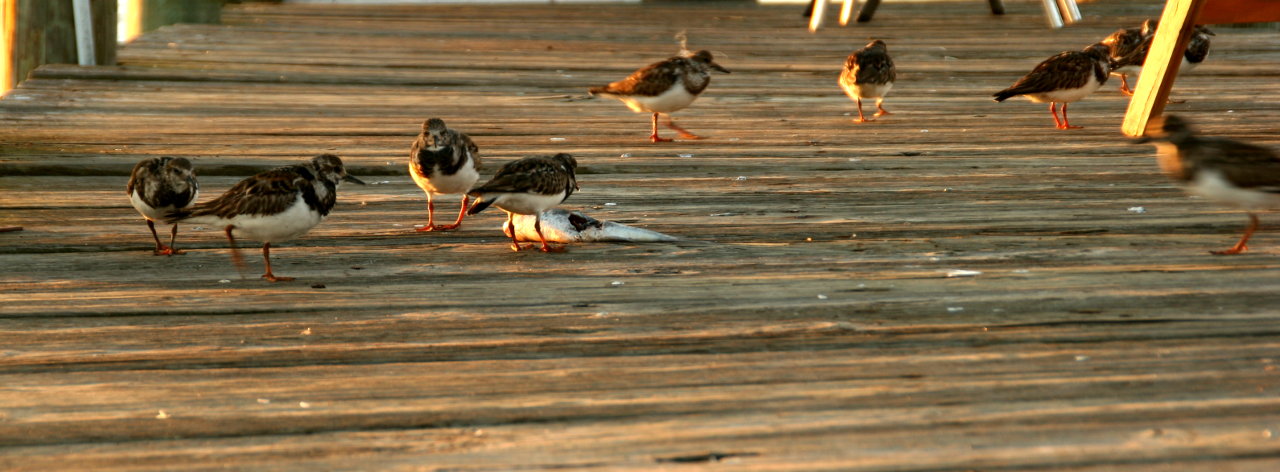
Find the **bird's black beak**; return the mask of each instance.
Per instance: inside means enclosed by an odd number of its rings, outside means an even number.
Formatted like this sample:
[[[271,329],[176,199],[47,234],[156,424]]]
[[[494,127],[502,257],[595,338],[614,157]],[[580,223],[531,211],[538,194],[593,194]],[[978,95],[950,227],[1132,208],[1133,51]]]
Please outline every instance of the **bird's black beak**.
[[[342,178],[343,181],[350,182],[361,185],[367,185],[366,183],[355,177],[351,175],[347,175]]]
[[[714,62],[708,62],[708,66],[714,70],[728,74],[731,72],[727,69]]]

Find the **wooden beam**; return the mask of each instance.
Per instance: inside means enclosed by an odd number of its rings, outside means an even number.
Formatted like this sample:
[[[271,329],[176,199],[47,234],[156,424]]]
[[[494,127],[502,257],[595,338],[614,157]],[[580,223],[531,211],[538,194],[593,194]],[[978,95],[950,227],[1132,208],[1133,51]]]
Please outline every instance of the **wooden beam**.
[[[45,64],[79,64],[73,9],[71,1],[23,0],[0,0],[0,9],[4,14],[3,28],[0,35],[4,40],[0,48],[0,93],[6,92],[14,87],[34,69]],[[116,57],[116,12],[117,0],[91,0],[90,7],[92,22],[94,63],[106,65],[114,64]]]
[[[1208,2],[1197,17],[1196,24],[1218,24],[1241,23],[1268,22],[1280,21],[1280,2],[1273,0],[1217,0]]]
[[[93,24],[95,58],[97,65],[116,65],[118,40],[118,10],[119,0],[92,0],[91,5]]]
[[[1162,113],[1180,66],[1188,41],[1194,30],[1195,19],[1208,0],[1169,0],[1165,8],[1131,100],[1121,129],[1125,135],[1133,137],[1142,136],[1149,120]]]
[[[0,97],[16,85],[16,49],[15,45],[17,22],[17,8],[18,0],[0,0],[0,14],[3,18],[0,28]]]
[[[72,0],[73,22],[76,42],[77,60],[79,65],[96,65],[94,46],[95,38],[93,32],[93,21],[90,0]]]

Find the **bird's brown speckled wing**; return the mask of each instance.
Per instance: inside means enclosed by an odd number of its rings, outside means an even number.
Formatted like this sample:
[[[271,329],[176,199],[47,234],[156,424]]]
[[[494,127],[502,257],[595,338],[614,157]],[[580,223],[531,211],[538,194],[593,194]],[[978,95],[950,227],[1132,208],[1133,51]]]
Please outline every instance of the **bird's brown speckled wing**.
[[[637,70],[625,79],[611,83],[605,87],[593,88],[592,92],[600,92],[623,95],[657,96],[670,89],[681,77],[681,72],[686,66],[688,59],[681,57],[674,57],[664,61],[658,62]]]
[[[858,85],[872,84],[881,85],[892,82],[896,79],[896,70],[890,55],[880,49],[870,48],[865,48],[851,54],[847,58],[845,64],[845,73],[841,79],[853,78]]]
[[[130,178],[126,186],[126,194],[132,195],[135,189],[141,190],[142,182],[149,178],[155,178],[158,174],[159,158],[150,158],[138,162],[132,170]]]
[[[313,172],[305,166],[293,165],[266,171],[241,181],[216,199],[193,207],[189,213],[192,217],[210,215],[228,219],[238,215],[258,215],[279,213],[284,211],[296,202],[299,195],[313,208],[323,208],[324,204],[317,196],[311,182],[317,179]],[[332,198],[336,198],[335,192],[329,191],[328,195]]]
[[[1198,138],[1196,144],[1184,149],[1184,159],[1190,161],[1192,172],[1199,168],[1217,169],[1231,182],[1242,188],[1276,193],[1280,193],[1280,156],[1270,149],[1252,144],[1224,138]]]
[[[1098,65],[1093,59],[1080,52],[1072,51],[1067,51],[1049,58],[1039,64],[1029,73],[1020,79],[1012,86],[1004,91],[1000,95],[1019,95],[1041,93],[1064,89],[1071,89],[1083,87],[1088,82],[1089,74],[1098,75],[1099,70]],[[1102,71],[1103,79],[1105,80],[1106,71]]]
[[[534,156],[507,163],[494,176],[489,182],[472,189],[471,194],[497,193],[514,193],[519,192],[546,195],[554,195],[564,191],[572,186],[572,173],[564,168],[562,164],[546,156]]]

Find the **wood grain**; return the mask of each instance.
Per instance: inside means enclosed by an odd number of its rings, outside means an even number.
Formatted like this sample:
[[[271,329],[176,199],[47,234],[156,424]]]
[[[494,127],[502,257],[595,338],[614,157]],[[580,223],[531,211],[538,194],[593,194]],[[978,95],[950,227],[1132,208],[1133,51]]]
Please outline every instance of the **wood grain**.
[[[1039,4],[1010,2],[998,18],[972,2],[885,2],[873,22],[807,33],[799,9],[728,2],[664,2],[639,5],[369,6],[250,4],[227,6],[222,25],[174,25],[151,32],[120,48],[118,67],[43,66],[0,102],[0,227],[22,227],[0,235],[0,470],[860,470],[864,471],[999,470],[1126,471],[1275,470],[1280,428],[1280,241],[1270,215],[1245,256],[1215,257],[1247,224],[1244,214],[1187,196],[1158,172],[1150,146],[1131,144],[1119,130],[1127,101],[1112,83],[1070,109],[1081,130],[1057,131],[1041,105],[989,99],[1051,54],[1081,47],[1160,12],[1160,5],[1108,0],[1084,4],[1085,20],[1061,31],[1045,29]],[[512,253],[500,229],[501,213],[477,215],[456,232],[423,234],[426,198],[406,174],[408,149],[424,118],[439,116],[477,141],[489,175],[503,163],[530,154],[572,153],[578,160],[580,188],[563,207],[684,238],[672,244],[577,244],[564,254]],[[187,255],[156,258],[149,232],[123,193],[129,170],[142,157],[171,154],[193,159],[207,200],[254,172],[326,152],[338,153],[369,186],[342,186],[332,216],[304,237],[272,247],[273,269],[297,282],[272,284],[256,279],[262,261],[248,242],[246,276],[237,273],[219,230],[182,225],[176,241]],[[1179,79],[1170,108],[1210,133],[1278,147],[1280,40],[1269,31],[1218,27],[1208,62]],[[715,76],[703,97],[673,118],[706,140],[650,144],[647,117],[612,101],[585,99],[585,90],[677,53],[679,30],[734,73]],[[900,70],[886,116],[862,126],[836,83],[843,58],[872,37],[884,39]],[[436,211],[453,212],[457,199],[444,197]]]

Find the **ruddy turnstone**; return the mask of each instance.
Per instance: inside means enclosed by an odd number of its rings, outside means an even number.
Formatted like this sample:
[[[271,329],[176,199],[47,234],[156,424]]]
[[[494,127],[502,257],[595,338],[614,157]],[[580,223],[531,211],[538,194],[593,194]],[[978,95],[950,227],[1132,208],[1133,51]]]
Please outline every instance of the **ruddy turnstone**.
[[[1129,75],[1138,76],[1143,66],[1155,33],[1157,22],[1148,19],[1139,27],[1121,29],[1104,39],[1101,43],[1109,45],[1112,64],[1112,74],[1121,77],[1121,92],[1127,95],[1134,94],[1126,81]],[[1188,43],[1178,73],[1189,72],[1205,60],[1209,54],[1210,38],[1214,33],[1202,25],[1197,25]]]
[[[657,130],[659,115],[666,115],[666,126],[677,132],[680,137],[687,139],[701,138],[675,125],[669,114],[682,109],[693,102],[709,83],[711,70],[729,74],[728,70],[714,62],[710,52],[702,50],[688,56],[676,56],[647,66],[636,71],[626,78],[603,86],[590,88],[588,93],[618,99],[635,112],[649,112],[653,114],[650,141],[655,142],[671,141],[671,138],[660,138]]]
[[[477,147],[468,135],[446,127],[444,121],[438,118],[432,118],[423,123],[421,132],[412,145],[409,162],[409,171],[413,179],[427,194],[428,222],[417,231],[453,230],[460,226],[468,208],[469,198],[466,194],[479,179],[478,169],[480,164]],[[440,194],[463,194],[460,210],[455,223],[447,225],[434,225],[434,196]]]
[[[275,168],[244,179],[216,199],[167,215],[166,220],[170,222],[184,221],[210,225],[223,229],[231,245],[233,261],[239,269],[244,265],[235,243],[237,237],[262,241],[265,270],[263,278],[273,282],[294,280],[293,278],[276,276],[272,272],[269,255],[271,244],[301,236],[318,224],[330,213],[336,202],[336,189],[343,180],[363,185],[362,181],[348,174],[340,158],[331,154],[322,154],[305,163]]]
[[[493,204],[508,213],[503,231],[512,237],[512,249],[518,251],[522,249],[517,239],[513,218],[516,214],[535,215],[534,228],[539,237],[542,252],[563,252],[565,248],[550,246],[541,230],[541,213],[557,205],[569,197],[578,188],[575,175],[577,162],[571,155],[562,153],[552,156],[530,156],[503,165],[489,181],[472,189],[469,194],[477,198],[467,213],[476,214]]]
[[[170,244],[166,245],[161,242],[155,228],[155,222],[164,220],[165,216],[190,206],[198,198],[199,188],[191,161],[181,157],[152,157],[141,161],[134,166],[126,188],[132,206],[144,217],[156,243],[153,254],[158,255],[184,254],[173,246],[178,229],[176,224],[172,224]]]
[[[1126,95],[1134,94],[1127,81],[1129,75],[1138,76],[1145,60],[1153,38],[1156,24],[1153,20],[1147,18],[1141,26],[1121,29],[1116,31],[1102,40],[1101,44],[1107,45],[1109,49],[1109,55],[1112,65],[1111,75],[1118,76],[1121,80],[1120,91]]]
[[[1001,102],[1013,96],[1023,95],[1035,103],[1051,102],[1050,110],[1058,129],[1069,129],[1081,127],[1069,125],[1067,114],[1067,104],[1080,100],[1099,88],[1107,79],[1110,69],[1109,46],[1098,42],[1080,51],[1066,51],[1051,57],[1041,62],[1028,74],[1020,79],[1012,86],[993,95],[996,101]],[[1057,117],[1057,103],[1062,103],[1062,118]]]
[[[1280,155],[1267,148],[1226,138],[1197,136],[1187,121],[1175,114],[1153,119],[1148,126],[1146,136],[1136,142],[1154,142],[1157,149],[1157,162],[1163,171],[1184,186],[1189,193],[1242,208],[1247,212],[1250,222],[1241,239],[1230,249],[1210,252],[1220,255],[1238,254],[1247,250],[1247,241],[1259,226],[1256,211],[1280,207]]]
[[[1201,25],[1197,25],[1187,45],[1182,62],[1179,69],[1180,73],[1188,72],[1203,62],[1209,54],[1211,40],[1209,36],[1216,36],[1213,32],[1206,27]]]
[[[882,107],[883,98],[893,86],[896,76],[896,70],[893,62],[887,51],[887,45],[881,40],[876,39],[863,48],[852,53],[846,59],[843,70],[839,78],[839,83],[849,97],[857,103],[858,113],[857,123],[870,121],[863,116],[862,98],[875,99],[877,111],[873,116],[877,117],[891,113]]]

